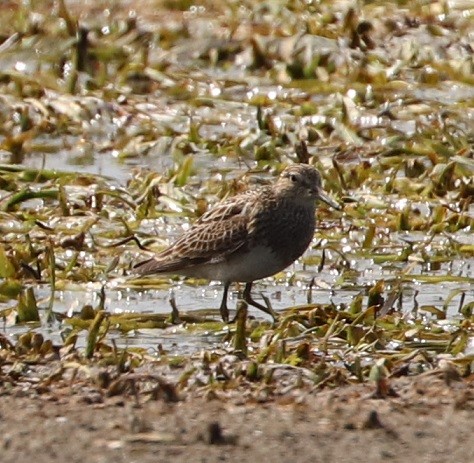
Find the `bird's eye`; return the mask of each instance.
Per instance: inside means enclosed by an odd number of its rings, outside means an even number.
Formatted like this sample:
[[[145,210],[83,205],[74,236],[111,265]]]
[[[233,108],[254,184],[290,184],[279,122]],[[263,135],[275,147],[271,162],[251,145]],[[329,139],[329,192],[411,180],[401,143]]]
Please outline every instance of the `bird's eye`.
[[[297,176],[295,174],[291,174],[293,175],[290,175],[290,178],[292,182],[296,182],[297,180]]]

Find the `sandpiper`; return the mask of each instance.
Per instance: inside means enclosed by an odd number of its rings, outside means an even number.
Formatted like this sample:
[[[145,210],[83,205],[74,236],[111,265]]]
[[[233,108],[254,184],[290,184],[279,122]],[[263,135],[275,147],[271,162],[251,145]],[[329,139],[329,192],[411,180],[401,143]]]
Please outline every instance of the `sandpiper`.
[[[202,215],[176,242],[154,257],[135,266],[136,272],[142,275],[159,274],[175,274],[212,280],[221,280],[224,284],[223,298],[220,308],[221,317],[227,322],[229,318],[227,303],[228,290],[232,282],[246,282],[242,300],[277,319],[277,315],[272,309],[257,302],[251,296],[252,281],[267,277],[283,270],[303,254],[313,239],[315,227],[316,200],[320,200],[337,209],[341,208],[322,189],[320,172],[308,164],[297,164],[287,167],[273,185],[239,194],[220,203]]]

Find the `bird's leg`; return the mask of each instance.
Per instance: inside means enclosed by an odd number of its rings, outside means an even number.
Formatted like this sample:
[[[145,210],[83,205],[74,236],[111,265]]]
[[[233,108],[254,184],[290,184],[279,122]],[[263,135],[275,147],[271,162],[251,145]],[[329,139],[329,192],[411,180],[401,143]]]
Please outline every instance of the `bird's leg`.
[[[223,321],[227,323],[229,320],[229,313],[228,309],[227,304],[228,291],[230,286],[230,282],[225,282],[224,285],[223,297],[220,308],[220,311]]]
[[[273,319],[275,322],[278,318],[278,314],[274,311],[270,305],[269,303],[267,307],[257,302],[252,298],[251,294],[252,282],[248,282],[245,287],[243,295],[243,300],[249,304],[257,308],[270,315]]]

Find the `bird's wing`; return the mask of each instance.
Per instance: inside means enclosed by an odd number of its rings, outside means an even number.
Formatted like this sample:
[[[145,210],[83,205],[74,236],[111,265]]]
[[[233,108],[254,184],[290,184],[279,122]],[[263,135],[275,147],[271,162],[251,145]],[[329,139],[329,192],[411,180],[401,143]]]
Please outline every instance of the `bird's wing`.
[[[140,274],[173,272],[187,266],[209,263],[217,263],[248,243],[248,238],[250,218],[255,207],[258,192],[250,191],[233,197],[219,204],[204,214],[171,246],[150,260],[138,264],[135,268]]]

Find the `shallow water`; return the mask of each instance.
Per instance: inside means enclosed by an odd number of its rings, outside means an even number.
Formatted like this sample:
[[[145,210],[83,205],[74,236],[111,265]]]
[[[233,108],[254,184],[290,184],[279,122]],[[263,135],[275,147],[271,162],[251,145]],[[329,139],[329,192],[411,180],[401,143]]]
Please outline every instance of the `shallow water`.
[[[287,277],[296,277],[296,284],[279,283],[269,279],[254,283],[253,296],[263,303],[260,294],[264,294],[270,301],[275,311],[307,304],[309,295],[308,283],[314,276],[315,284],[311,290],[311,301],[318,304],[350,305],[354,298],[360,294],[366,294],[366,289],[381,278],[390,278],[391,272],[375,267],[365,260],[351,262],[355,269],[361,270],[356,282],[346,284],[341,287],[333,286],[336,277],[328,271],[318,272],[307,268],[303,270],[301,264],[295,264],[289,269]],[[169,290],[138,290],[126,288],[126,280],[120,279],[120,289],[114,288],[114,281],[106,285],[106,299],[105,306],[108,312],[117,314],[124,313],[158,313],[169,314],[171,310],[169,299],[172,293],[181,312],[191,312],[195,310],[212,310],[217,321],[221,319],[218,310],[222,296],[222,286],[217,282],[211,282],[202,286],[192,286],[183,281],[173,284]],[[423,306],[443,307],[449,296],[454,292],[460,292],[446,304],[447,319],[455,319],[461,317],[459,313],[461,292],[465,292],[464,304],[474,299],[474,279],[473,274],[474,260],[466,262],[462,261],[454,261],[448,264],[454,275],[467,277],[468,281],[439,283],[433,284],[416,282],[403,284],[402,296],[394,306],[409,319],[416,311],[428,321],[433,314],[423,310]],[[158,347],[172,355],[190,354],[200,350],[220,346],[223,338],[223,333],[193,332],[180,325],[166,329],[142,329],[123,334],[113,329],[109,330],[109,340],[113,339],[117,346],[140,347],[145,348],[152,354],[158,355]],[[85,303],[95,306],[99,303],[99,285],[94,285],[88,290],[69,290],[57,291],[53,311],[71,316],[78,313]],[[57,324],[49,325],[43,322],[42,328],[34,330],[42,332],[48,339],[59,342],[67,333],[68,329]],[[6,329],[7,334],[14,337],[29,330],[28,326],[9,325]],[[233,317],[238,296],[237,288],[229,292],[229,308]],[[271,320],[267,315],[254,308],[249,306],[249,317]],[[47,298],[50,290],[48,284],[37,289],[37,298]],[[85,331],[78,341],[77,346],[85,345]],[[363,299],[363,304],[367,305],[367,295]],[[426,271],[427,276],[434,273]]]
[[[105,176],[110,184],[125,187],[137,168],[161,173],[178,172],[188,158],[192,160],[191,172],[183,188],[172,181],[160,186],[169,197],[162,198],[158,211],[181,213],[188,205],[194,211],[196,200],[210,197],[213,203],[225,185],[253,170],[257,171],[243,179],[254,183],[271,178],[271,168],[296,161],[294,146],[305,139],[314,162],[326,172],[325,181],[335,195],[346,196],[348,213],[336,224],[327,213],[323,240],[327,240],[327,263],[320,273],[316,272],[322,246],[315,242],[304,258],[281,274],[253,285],[256,300],[263,291],[276,311],[308,303],[308,286],[314,277],[311,301],[323,304],[348,305],[361,293],[366,305],[368,289],[383,278],[388,296],[406,267],[415,264],[402,284],[398,308],[408,319],[416,310],[428,319],[432,316],[423,306],[444,307],[448,319],[457,318],[462,291],[465,304],[474,300],[474,260],[471,250],[458,257],[456,245],[473,245],[472,227],[452,233],[442,230],[433,238],[426,230],[393,233],[397,226],[390,222],[366,250],[361,247],[369,223],[380,229],[408,206],[426,223],[439,205],[459,213],[457,191],[439,192],[426,179],[437,185],[450,184],[449,165],[456,162],[456,189],[474,175],[472,159],[472,135],[474,131],[472,60],[468,38],[472,36],[472,8],[461,3],[415,2],[414,11],[381,2],[360,6],[360,17],[374,24],[374,47],[351,48],[343,25],[348,2],[322,2],[312,16],[305,10],[259,7],[250,15],[250,6],[230,12],[225,7],[216,14],[203,8],[172,14],[173,21],[159,21],[170,12],[153,10],[151,17],[145,14],[137,23],[153,30],[159,23],[142,77],[151,76],[149,91],[135,92],[130,78],[131,70],[143,68],[139,45],[120,32],[120,22],[95,38],[106,50],[116,38],[126,56],[123,62],[108,58],[109,72],[102,87],[90,89],[83,83],[102,76],[81,74],[76,94],[66,90],[67,74],[58,78],[54,53],[65,53],[56,37],[39,38],[36,45],[0,50],[4,72],[17,70],[46,82],[43,91],[21,97],[22,82],[7,87],[0,109],[6,131],[0,137],[2,143],[1,162],[36,168]],[[142,346],[156,353],[158,344],[174,353],[189,353],[220,342],[222,334],[197,334],[176,326],[167,330],[143,330],[122,335],[111,329],[110,336],[119,345]],[[123,280],[119,286],[112,280],[106,285],[106,307],[109,312],[170,313],[169,290],[131,290]],[[222,288],[218,282],[196,286],[179,281],[172,290],[180,311],[215,309],[220,305]],[[97,306],[100,283],[93,282],[55,293],[54,311],[74,315],[87,303]],[[144,220],[140,227],[159,231],[164,242],[178,236],[189,220],[185,213],[172,218]],[[23,116],[28,113],[37,132],[26,138],[24,150],[15,149]],[[401,255],[409,245],[418,249],[405,260],[376,264],[373,253],[380,257]],[[65,334],[63,326],[42,324],[41,330],[51,339],[59,341]],[[333,18],[322,27],[330,38],[299,32],[316,26],[320,18]],[[6,321],[5,334],[15,337],[31,328]],[[48,284],[34,288],[41,307],[51,294]],[[342,187],[333,168],[337,159],[350,187]],[[445,249],[450,262],[432,263],[425,255],[443,255]],[[103,231],[113,231],[116,221],[95,225]],[[4,227],[7,232],[17,224],[6,213]],[[92,251],[83,260],[89,266],[97,264]],[[103,9],[103,21],[113,21],[113,11]],[[126,221],[134,214],[116,208],[110,215],[123,213]],[[236,306],[237,289],[229,297],[230,307]],[[265,318],[263,313],[250,307],[250,316]],[[474,219],[473,202],[463,216]],[[61,258],[65,264],[75,253],[65,253]],[[262,62],[253,56],[259,44]],[[52,120],[59,125],[58,131],[47,127]],[[386,31],[388,14],[394,29]],[[441,282],[423,282],[439,275]],[[12,301],[0,304],[0,309],[12,306]],[[83,200],[81,188],[73,199]],[[28,205],[43,204],[37,198]]]

